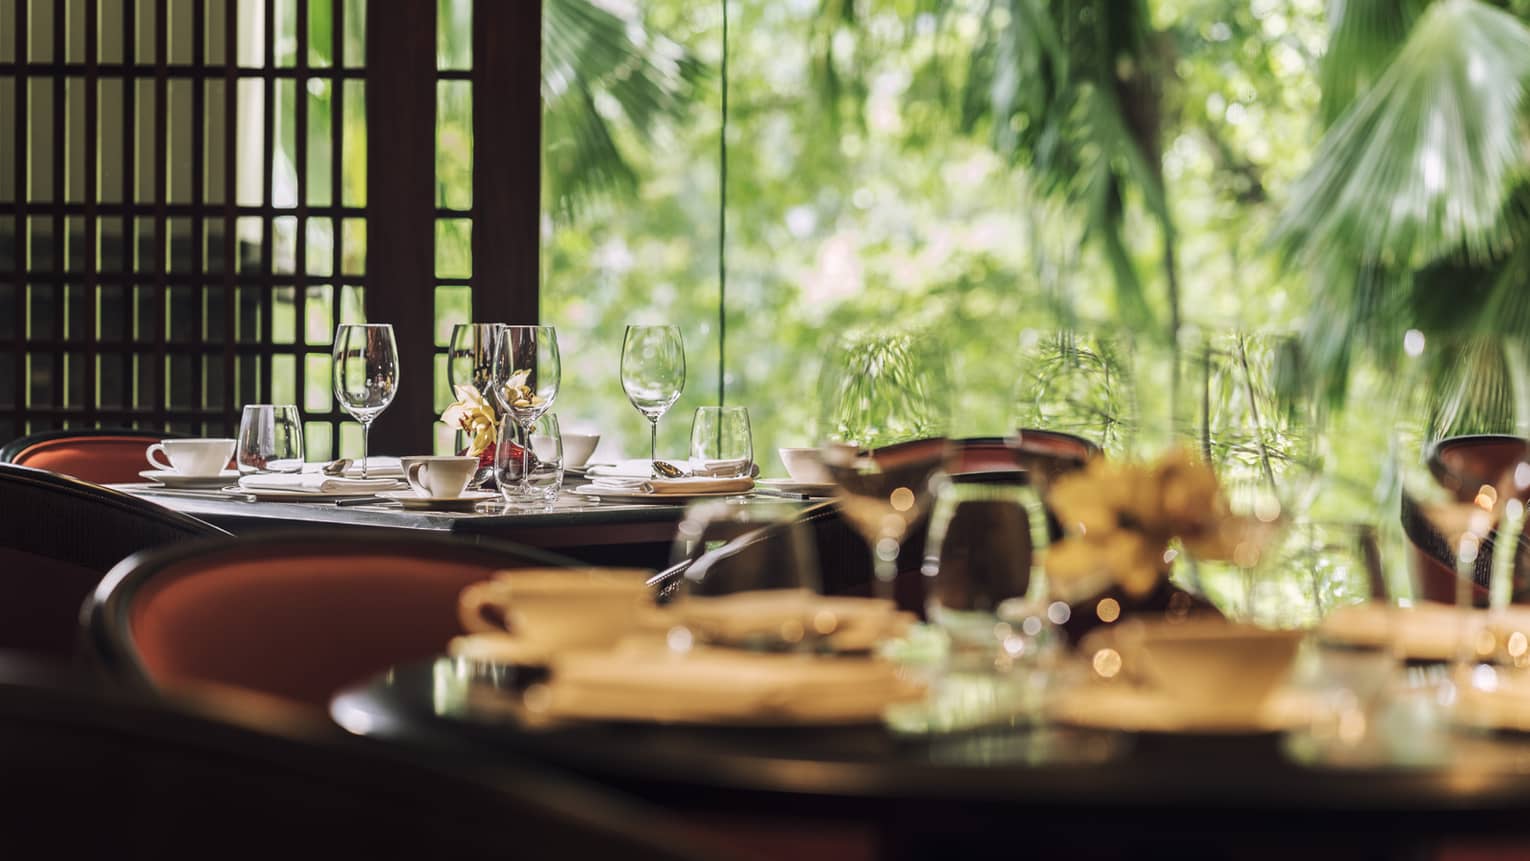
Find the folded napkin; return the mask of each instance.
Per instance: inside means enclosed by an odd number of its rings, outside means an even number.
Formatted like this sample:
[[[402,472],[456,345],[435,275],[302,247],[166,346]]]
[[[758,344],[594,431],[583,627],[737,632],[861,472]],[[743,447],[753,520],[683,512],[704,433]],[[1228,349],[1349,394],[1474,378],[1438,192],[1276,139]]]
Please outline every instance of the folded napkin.
[[[741,643],[758,636],[778,637],[784,625],[792,625],[807,635],[817,634],[827,637],[831,647],[838,651],[869,651],[882,641],[904,635],[915,620],[912,614],[899,611],[892,601],[884,599],[824,596],[802,589],[750,590],[714,597],[686,597],[662,609],[675,623],[685,625],[706,640],[714,642]]]
[[[888,662],[875,659],[827,658],[796,654],[765,654],[699,647],[683,652],[672,652],[662,644],[629,640],[615,651],[574,653],[553,659],[546,710],[551,717],[679,723],[851,723],[879,721],[886,706],[922,697],[925,689]]]
[[[296,474],[261,474],[244,476],[239,479],[239,487],[255,490],[276,490],[313,493],[333,493],[351,491],[377,491],[395,489],[399,484],[396,479],[386,478],[357,479],[328,476],[316,473],[300,473]]]
[[[403,478],[404,474],[399,458],[388,456],[372,456],[367,459],[367,478]],[[344,473],[345,478],[360,478],[362,474],[362,463],[357,460],[348,465]],[[326,462],[305,463],[302,473],[320,473]]]
[[[754,479],[748,477],[736,478],[717,478],[693,477],[673,479],[617,477],[602,477],[592,480],[589,486],[596,490],[605,490],[629,493],[651,493],[656,495],[677,494],[746,492],[754,488]]]

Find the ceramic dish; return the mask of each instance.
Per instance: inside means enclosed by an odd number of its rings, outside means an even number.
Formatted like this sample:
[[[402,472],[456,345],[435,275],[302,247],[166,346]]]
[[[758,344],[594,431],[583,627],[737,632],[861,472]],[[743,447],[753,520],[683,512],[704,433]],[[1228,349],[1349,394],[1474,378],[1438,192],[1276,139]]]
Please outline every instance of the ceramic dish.
[[[1077,726],[1142,733],[1226,735],[1271,733],[1295,728],[1311,721],[1314,706],[1310,699],[1295,692],[1278,691],[1257,714],[1205,708],[1159,690],[1127,684],[1087,683],[1058,695],[1048,709],[1056,722]]]
[[[257,501],[307,502],[334,502],[339,500],[378,496],[389,491],[367,490],[358,489],[329,492],[308,492],[288,490],[247,488],[236,485],[223,488],[222,492],[232,497],[253,498]]]
[[[406,510],[441,510],[472,511],[479,502],[499,499],[500,495],[496,492],[484,491],[465,491],[458,497],[420,497],[412,490],[378,491],[375,495],[383,499],[399,502]]]
[[[185,489],[218,489],[226,486],[231,482],[239,480],[239,473],[235,470],[224,470],[218,474],[205,476],[190,476],[167,470],[145,470],[137,473],[146,480],[163,485],[168,488]]]

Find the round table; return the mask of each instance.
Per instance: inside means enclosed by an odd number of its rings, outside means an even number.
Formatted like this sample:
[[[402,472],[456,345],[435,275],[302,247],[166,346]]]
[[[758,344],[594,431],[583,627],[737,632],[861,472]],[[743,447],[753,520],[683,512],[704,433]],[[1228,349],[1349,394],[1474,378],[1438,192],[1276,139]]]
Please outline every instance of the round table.
[[[1530,740],[1502,736],[1466,738],[1470,761],[1429,768],[1345,768],[1302,765],[1284,753],[1280,734],[1217,736],[1139,735],[1053,727],[1016,727],[917,737],[898,736],[880,726],[748,728],[542,722],[524,708],[520,693],[536,674],[440,658],[399,667],[335,697],[330,710],[337,723],[354,733],[425,747],[476,765],[491,764],[498,754],[557,766],[675,809],[701,814],[770,816],[779,821],[853,823],[876,835],[877,857],[923,857],[1002,845],[1068,851],[1071,857],[1111,857],[1143,851],[1286,858],[1296,849],[1311,857],[1419,857],[1418,850],[1459,840],[1530,839]]]

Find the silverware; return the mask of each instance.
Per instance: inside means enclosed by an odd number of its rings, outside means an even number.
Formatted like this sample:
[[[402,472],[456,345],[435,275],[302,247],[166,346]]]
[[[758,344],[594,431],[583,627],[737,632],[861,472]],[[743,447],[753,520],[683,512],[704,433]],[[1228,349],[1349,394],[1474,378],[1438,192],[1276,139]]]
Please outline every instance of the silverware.
[[[339,458],[321,467],[321,472],[326,475],[333,476],[343,476],[347,468],[353,463],[352,459],[346,458]]]
[[[673,479],[685,477],[690,474],[667,462],[656,459],[652,461],[652,468],[656,477],[669,478]]]
[[[368,496],[366,497],[354,497],[334,500],[334,504],[338,507],[385,503],[391,501],[385,498],[377,496]]]
[[[148,487],[136,492],[158,495],[175,496],[206,499],[254,502],[258,499],[254,494],[225,492],[224,490],[199,490]]]
[[[782,490],[768,487],[763,487],[757,484],[752,491],[758,495],[776,497],[794,500],[805,501],[811,498],[808,494]]]

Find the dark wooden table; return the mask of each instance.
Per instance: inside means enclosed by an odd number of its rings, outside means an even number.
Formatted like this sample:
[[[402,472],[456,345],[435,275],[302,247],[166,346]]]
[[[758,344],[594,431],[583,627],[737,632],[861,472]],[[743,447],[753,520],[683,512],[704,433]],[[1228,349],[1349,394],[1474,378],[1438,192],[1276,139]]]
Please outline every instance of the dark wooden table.
[[[661,568],[667,567],[677,526],[686,507],[682,503],[641,504],[597,500],[565,492],[548,510],[532,510],[486,502],[471,512],[406,511],[396,503],[385,503],[339,506],[331,502],[249,502],[204,491],[169,491],[146,483],[111,486],[212,523],[237,534],[276,529],[353,527],[448,532],[470,538],[485,537],[550,550],[591,564]],[[780,498],[758,497],[763,501],[781,502]]]
[[[1170,851],[1183,858],[1434,858],[1441,847],[1495,840],[1530,851],[1530,739],[1499,736],[1467,737],[1448,763],[1427,767],[1344,767],[1302,764],[1290,755],[1282,735],[1218,736],[1138,735],[1056,727],[1003,729],[917,737],[897,736],[881,726],[760,729],[619,724],[540,725],[514,704],[516,692],[536,676],[441,658],[395,669],[336,697],[330,714],[351,732],[396,741],[481,767],[498,757],[536,759],[703,817],[774,816],[783,828],[833,828],[864,836],[858,857],[980,857],[975,853],[1003,845],[1016,854],[1078,858],[1161,857]]]

